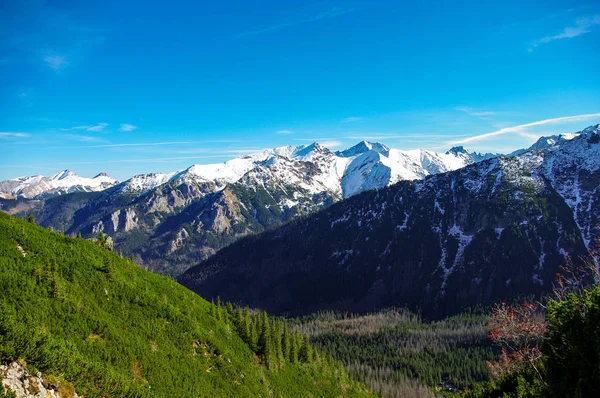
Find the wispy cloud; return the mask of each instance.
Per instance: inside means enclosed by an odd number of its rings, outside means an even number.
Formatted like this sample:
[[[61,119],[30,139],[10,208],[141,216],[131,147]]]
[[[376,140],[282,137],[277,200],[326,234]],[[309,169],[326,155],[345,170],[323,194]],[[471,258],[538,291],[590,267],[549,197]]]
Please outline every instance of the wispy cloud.
[[[48,148],[51,149],[80,149],[91,148],[89,149],[98,148],[106,148],[129,147],[149,146],[176,145],[180,145],[195,144],[200,143],[193,141],[177,141],[173,142],[163,142],[141,143],[132,143],[110,144],[95,145],[81,146],[59,146]]]
[[[134,143],[103,144],[99,145],[73,146],[58,146],[50,147],[47,149],[83,149],[106,148],[133,147],[145,147],[160,146],[183,145],[193,145],[198,144],[219,143],[252,142],[256,140],[228,140],[215,140],[193,141],[180,141],[158,142]]]
[[[238,35],[240,37],[244,37],[262,34],[282,29],[300,25],[338,17],[354,12],[356,10],[352,8],[341,8],[335,7],[330,10],[302,18],[298,18],[260,27],[255,29],[243,32]]]
[[[294,138],[295,141],[313,142],[317,142],[321,143],[324,141],[336,141],[337,139],[338,138],[326,137],[322,137],[320,138]]]
[[[158,162],[166,162],[164,163],[177,162],[183,160],[195,159],[196,160],[215,158],[222,158],[222,155],[205,155],[201,156],[188,156],[178,157],[156,158],[132,159],[121,159],[97,161],[63,162],[31,164],[13,164],[3,165],[3,167],[20,168],[30,168],[37,167],[52,166],[60,168],[65,166],[76,165],[85,165],[123,163],[135,163]]]
[[[267,148],[252,147],[250,148],[233,148],[229,149],[217,150],[209,148],[198,148],[192,149],[178,150],[168,151],[169,153],[184,154],[196,154],[209,153],[214,155],[218,154],[227,155],[241,155],[257,153]]]
[[[338,147],[342,145],[342,142],[337,140],[332,140],[328,141],[320,142],[321,145],[328,148],[334,148]]]
[[[577,19],[574,26],[564,28],[562,32],[556,35],[546,36],[534,41],[528,50],[531,52],[532,51],[541,44],[548,43],[557,40],[574,38],[579,36],[590,32],[595,25],[600,25],[600,14],[596,14],[592,16],[584,17]]]
[[[275,132],[276,134],[283,135],[289,135],[294,134],[294,132],[290,130],[279,130]]]
[[[431,134],[427,133],[419,134],[401,134],[371,133],[367,133],[363,134],[357,133],[351,133],[353,134],[344,137],[345,139],[354,140],[363,140],[374,141],[381,140],[404,139],[416,139],[421,140],[447,138],[455,138],[468,137],[468,135],[462,134],[454,135],[456,134]]]
[[[71,141],[75,141],[87,143],[102,142],[108,142],[104,139],[96,136],[83,135],[79,134],[65,134],[64,138]]]
[[[476,108],[466,107],[455,107],[454,109],[472,116],[479,117],[488,117],[495,116],[499,113],[493,111],[489,111]]]
[[[34,63],[59,73],[78,64],[83,57],[87,56],[92,49],[104,41],[108,30],[87,26],[74,19],[74,14],[65,8],[47,1],[26,1],[12,1],[8,8],[0,7],[1,20],[0,33],[0,63],[20,65],[26,63]]]
[[[136,126],[131,124],[121,124],[119,131],[126,132],[134,131],[135,130],[139,128],[139,127]]]
[[[95,125],[84,125],[76,126],[68,128],[63,128],[59,129],[62,131],[72,131],[83,130],[91,132],[100,132],[104,130],[110,124],[106,123],[99,123]]]
[[[0,138],[23,138],[28,137],[31,135],[30,134],[23,132],[0,132]]]
[[[528,128],[537,126],[581,121],[600,117],[600,113],[594,113],[592,114],[586,114],[571,116],[547,119],[524,124],[500,129],[496,131],[479,135],[469,137],[455,141],[444,144],[449,146],[474,142],[489,139],[498,136],[510,133],[525,134]]]
[[[68,65],[68,63],[65,56],[63,56],[55,54],[48,54],[43,57],[43,60],[46,65],[47,66],[57,71],[61,70],[62,69]]]
[[[94,132],[104,131],[103,130],[109,125],[106,123],[100,123],[96,125],[88,128],[87,127],[87,131]]]
[[[352,117],[348,117],[341,120],[342,123],[350,123],[360,121],[364,119],[363,117],[353,116]]]

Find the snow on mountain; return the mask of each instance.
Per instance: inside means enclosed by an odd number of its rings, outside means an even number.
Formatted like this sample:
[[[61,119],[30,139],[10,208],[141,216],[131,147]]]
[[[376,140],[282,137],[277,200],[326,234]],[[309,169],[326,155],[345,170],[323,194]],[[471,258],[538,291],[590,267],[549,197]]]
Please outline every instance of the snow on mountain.
[[[595,236],[600,234],[598,223],[600,216],[600,183],[598,179],[600,175],[600,124],[588,127],[579,134],[561,135],[557,145],[550,146],[544,153],[541,174],[550,182],[553,187],[563,198],[573,212],[574,219],[580,229],[582,238],[587,248],[597,252],[598,248],[593,241]]]
[[[334,152],[316,142],[309,145],[277,147],[216,164],[193,165],[184,170],[167,173],[154,173],[137,175],[120,184],[115,192],[141,195],[166,183],[203,185],[202,193],[221,190],[228,184],[238,182],[249,173],[256,178],[263,178],[262,184],[297,185],[311,193],[327,192],[338,197],[345,198],[365,190],[376,189],[404,180],[422,179],[426,176],[457,169],[475,161],[472,155],[463,149],[442,154],[419,149],[407,151],[389,148],[382,144],[363,141],[348,149]],[[117,185],[116,181],[103,172],[92,179],[80,177],[71,171],[65,170],[49,177],[33,176],[0,182],[0,192],[3,196],[40,197],[77,191],[98,191]],[[253,183],[245,177],[245,184]]]
[[[350,148],[343,151],[336,151],[336,155],[342,157],[352,157],[363,153],[367,151],[373,151],[384,154],[387,157],[389,153],[389,148],[382,144],[378,143],[372,143],[367,141],[363,141]]]
[[[517,156],[524,153],[529,151],[546,149],[564,141],[569,141],[576,137],[582,133],[585,134],[586,130],[595,127],[591,126],[581,132],[573,133],[565,133],[556,135],[548,136],[542,136],[533,144],[529,148],[516,150],[509,155],[511,156]]]
[[[442,171],[444,167],[460,167],[453,172],[443,173],[409,184],[399,184],[355,197],[295,222],[267,232],[253,239],[239,240],[220,251],[178,280],[204,297],[214,297],[286,313],[342,307],[351,311],[369,311],[395,303],[439,315],[451,308],[461,309],[474,303],[492,303],[519,296],[539,295],[551,290],[560,265],[571,255],[576,266],[598,259],[600,231],[600,125],[594,125],[577,134],[569,135],[542,149],[534,148],[517,156],[501,156],[461,168],[460,164],[469,160],[463,148],[454,148],[445,157],[425,151],[389,151],[388,155],[364,147],[351,153],[341,182],[346,196],[385,181],[391,181],[393,172],[408,179],[421,177],[427,172]],[[267,297],[259,292],[276,291],[278,297]],[[300,287],[311,285],[310,295]]]
[[[118,181],[109,176],[105,173],[101,173],[93,178],[88,178],[82,177],[69,170],[64,170],[47,178],[41,175],[21,177],[5,181],[0,182],[0,193],[5,197],[42,198],[74,192],[91,192],[100,191],[118,184]]]
[[[175,171],[170,173],[153,173],[137,175],[120,184],[119,188],[119,192],[141,194],[167,182],[177,173]]]
[[[475,163],[500,156],[500,154],[470,152],[466,150],[463,146],[455,146],[445,153],[448,155],[453,155],[462,159],[467,164]]]

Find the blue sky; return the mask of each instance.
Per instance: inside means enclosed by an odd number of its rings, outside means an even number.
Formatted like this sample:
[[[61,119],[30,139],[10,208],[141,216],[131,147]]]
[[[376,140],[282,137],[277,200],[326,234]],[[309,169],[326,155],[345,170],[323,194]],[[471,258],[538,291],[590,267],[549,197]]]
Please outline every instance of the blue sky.
[[[458,143],[472,150],[506,152],[529,145],[540,135],[576,131],[600,121],[600,4],[594,1],[412,2],[386,1],[192,1],[188,2],[7,0],[0,3],[0,179],[36,174],[50,174],[66,168],[90,177],[103,170],[122,180],[137,173],[179,170],[195,163],[213,163],[269,147],[320,142],[338,148],[350,146],[365,138],[400,149],[424,148],[443,152]]]

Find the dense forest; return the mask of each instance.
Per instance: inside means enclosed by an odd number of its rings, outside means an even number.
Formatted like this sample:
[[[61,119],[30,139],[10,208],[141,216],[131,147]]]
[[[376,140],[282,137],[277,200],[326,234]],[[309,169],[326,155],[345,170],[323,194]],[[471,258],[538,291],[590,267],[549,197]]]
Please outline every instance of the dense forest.
[[[280,396],[369,396],[367,389],[351,379],[341,364],[322,354],[297,332],[292,331],[281,321],[256,312],[211,304],[168,278],[145,271],[132,262],[102,247],[102,241],[93,242],[52,232],[26,221],[0,213],[0,354],[0,363],[21,362],[32,372],[40,371],[58,387],[89,397]]]
[[[487,335],[488,317],[483,315],[464,314],[433,322],[424,322],[420,316],[403,309],[391,309],[365,315],[356,315],[345,313],[323,312],[293,320],[296,329],[310,336],[315,346],[344,363],[353,376],[365,382],[373,391],[382,393],[387,397],[421,396],[426,397],[432,396],[435,389],[449,392],[471,387],[476,383],[488,379],[487,361],[496,356]]]

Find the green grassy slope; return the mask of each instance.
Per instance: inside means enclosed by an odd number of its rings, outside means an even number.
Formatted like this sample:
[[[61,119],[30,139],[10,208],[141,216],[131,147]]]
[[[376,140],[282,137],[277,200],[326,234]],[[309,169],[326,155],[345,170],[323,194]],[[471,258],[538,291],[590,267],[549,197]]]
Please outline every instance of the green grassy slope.
[[[350,380],[340,366],[323,360],[293,363],[284,358],[278,366],[267,368],[238,334],[233,318],[223,310],[223,315],[215,316],[215,307],[170,279],[147,272],[128,260],[85,240],[65,237],[19,219],[0,213],[0,364],[19,359],[60,383],[72,383],[78,393],[90,397],[103,396],[120,397],[273,396],[363,396],[369,395],[360,385]]]

